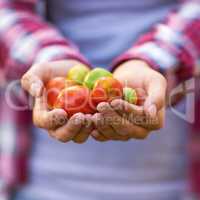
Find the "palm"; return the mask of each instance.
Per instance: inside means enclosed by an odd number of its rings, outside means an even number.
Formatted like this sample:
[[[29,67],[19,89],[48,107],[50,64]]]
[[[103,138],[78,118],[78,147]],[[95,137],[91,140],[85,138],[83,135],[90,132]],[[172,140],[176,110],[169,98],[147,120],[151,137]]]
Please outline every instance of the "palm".
[[[147,98],[143,100],[144,113],[158,119],[158,124],[159,125],[154,126],[149,126],[145,124],[142,126],[147,127],[151,129],[155,129],[156,127],[157,126],[159,128],[163,123],[165,110],[164,108],[165,102],[166,82],[162,75],[159,73],[153,70],[145,63],[141,61],[136,60],[132,60],[125,63],[120,66],[115,70],[114,75],[117,79],[121,81],[124,85],[134,88],[140,91],[139,97],[143,99],[144,97]],[[131,106],[126,103],[126,107],[134,113],[138,113],[134,110],[138,108]]]

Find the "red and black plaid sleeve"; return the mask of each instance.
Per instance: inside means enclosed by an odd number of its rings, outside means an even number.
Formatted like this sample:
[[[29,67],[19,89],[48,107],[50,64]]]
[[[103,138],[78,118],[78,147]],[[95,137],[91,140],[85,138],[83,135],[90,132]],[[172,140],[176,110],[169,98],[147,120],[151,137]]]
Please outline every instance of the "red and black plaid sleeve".
[[[87,64],[87,62],[83,56],[80,53],[77,47],[73,43],[62,36],[53,26],[46,22],[37,14],[36,10],[37,4],[39,0],[0,0],[0,40],[2,44],[0,47],[0,51],[3,58],[2,62],[8,69],[8,73],[14,73],[14,77],[20,77],[25,70],[29,67],[35,62],[39,62],[52,60],[65,59],[75,59]]]

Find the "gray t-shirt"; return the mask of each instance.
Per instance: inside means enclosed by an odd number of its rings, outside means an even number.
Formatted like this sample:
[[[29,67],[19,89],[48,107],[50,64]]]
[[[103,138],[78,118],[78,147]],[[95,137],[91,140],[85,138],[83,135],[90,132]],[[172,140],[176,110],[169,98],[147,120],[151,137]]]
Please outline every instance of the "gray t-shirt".
[[[30,181],[28,185],[21,189],[16,200],[64,200],[68,199],[77,200],[132,200],[180,200],[184,192],[186,184],[186,157],[185,150],[187,127],[185,123],[168,110],[167,115],[167,120],[165,128],[161,131],[153,133],[147,139],[143,141],[115,142],[99,143],[91,139],[84,144],[78,145],[71,142],[66,144],[60,143],[50,138],[45,131],[34,128],[35,143],[32,156],[30,163],[31,171]]]
[[[50,138],[45,131],[37,128],[33,128],[34,136],[34,143],[32,155],[30,162],[31,175],[29,184],[20,191],[17,196],[17,200],[99,200],[176,200],[180,199],[185,187],[185,175],[186,161],[185,148],[187,128],[186,124],[173,113],[168,110],[166,126],[163,130],[153,133],[145,141],[113,142],[99,143],[91,139],[82,145],[78,145],[71,142],[66,144],[60,143]],[[143,0],[139,1],[131,0],[59,0],[48,0],[48,12],[51,20],[67,37],[72,39],[80,48],[83,54],[87,56],[92,63],[99,66],[108,67],[112,59],[131,46],[136,38],[153,24],[161,20],[176,4],[176,0]]]

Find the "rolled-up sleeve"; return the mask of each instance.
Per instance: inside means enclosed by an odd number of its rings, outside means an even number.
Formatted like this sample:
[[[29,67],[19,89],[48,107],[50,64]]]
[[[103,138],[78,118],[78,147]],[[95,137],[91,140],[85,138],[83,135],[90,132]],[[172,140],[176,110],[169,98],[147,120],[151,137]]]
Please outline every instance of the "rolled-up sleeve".
[[[155,69],[163,73],[170,69],[176,73],[179,80],[184,80],[191,77],[197,73],[198,73],[199,69],[197,69],[200,52],[200,1],[198,0],[194,1],[190,0],[181,3],[178,9],[172,11],[161,23],[157,24],[147,33],[141,36],[138,40],[130,49],[120,56],[114,61],[113,66],[115,67],[125,61],[132,59],[141,59],[147,62],[151,66]]]
[[[36,9],[38,1],[36,0],[0,0],[0,41],[2,44],[0,47],[0,51],[2,55],[1,63],[3,63],[0,67],[6,67],[7,72],[15,77],[20,77],[32,64],[36,62],[40,62],[52,60],[65,59],[75,59],[86,64],[88,64],[87,60],[83,57],[76,46],[70,41],[66,38],[51,24],[46,22],[37,14]]]

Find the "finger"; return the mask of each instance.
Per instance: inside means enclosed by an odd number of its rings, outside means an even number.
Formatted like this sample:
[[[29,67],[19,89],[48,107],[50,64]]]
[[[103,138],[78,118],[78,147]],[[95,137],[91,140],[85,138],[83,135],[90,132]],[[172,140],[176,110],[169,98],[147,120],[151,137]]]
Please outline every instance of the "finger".
[[[156,117],[158,111],[165,106],[166,90],[166,81],[164,77],[162,75],[158,74],[158,76],[150,79],[146,84],[147,84],[147,91],[148,95],[145,101],[144,106],[145,113],[153,118]]]
[[[82,124],[82,128],[81,128],[79,133],[76,135],[75,136],[73,139],[73,140],[75,143],[79,143],[79,144],[83,143],[87,140],[93,129],[92,118],[91,120],[91,115],[85,115],[85,122],[83,126]]]
[[[116,132],[120,135],[125,136],[129,136],[129,137],[138,139],[142,139],[146,138],[149,132],[148,130],[141,127],[133,124],[127,120],[119,116],[111,107],[108,103],[101,103],[97,106],[97,110],[101,113],[102,113],[105,119],[105,120],[109,120],[109,122]]]
[[[147,117],[145,116],[143,107],[128,103],[129,102],[119,99],[118,99],[111,102],[111,106],[121,117],[126,119],[130,122],[138,126],[143,126],[141,127],[147,128],[148,126],[147,121]]]
[[[66,60],[68,61],[59,61],[44,63],[37,64],[33,65],[27,73],[25,73],[21,80],[21,84],[24,89],[29,92],[32,96],[37,97],[41,96],[43,87],[46,82],[54,77],[62,76],[66,76],[66,75],[70,68],[79,63],[79,62],[71,60]]]
[[[67,142],[73,139],[75,135],[77,135],[80,131],[84,123],[85,119],[84,115],[82,113],[78,113],[74,115],[69,119],[69,120],[66,125],[63,126],[53,131],[51,130],[49,130],[49,134],[53,137],[62,142]]]
[[[96,113],[93,117],[93,121],[95,126],[99,133],[103,135],[104,137],[109,139],[112,140],[110,139],[115,139],[117,134],[114,129],[109,125],[111,124],[106,123],[106,121],[104,119],[102,114],[100,113]]]
[[[100,133],[96,130],[93,130],[91,134],[91,135],[96,141],[103,142],[110,140],[109,139],[105,137]]]
[[[46,99],[43,94],[43,96],[39,97],[35,99],[35,103],[33,111],[33,121],[36,126],[41,128],[48,129],[52,130],[64,125],[67,121],[67,113],[62,109],[54,109],[50,111],[48,110],[47,106]]]
[[[123,116],[125,115],[129,116],[130,114],[134,116],[144,116],[144,110],[142,106],[138,106],[133,104],[131,104],[126,101],[120,99],[116,99],[111,102],[111,106],[119,115]]]
[[[161,122],[163,121],[162,114],[161,112],[158,112],[158,116],[154,118],[153,119],[148,116],[145,115],[143,107],[128,103],[128,102],[118,99],[111,102],[111,104],[112,108],[122,117],[126,119],[130,122],[133,123],[138,126],[142,126],[144,128],[151,130],[156,130],[163,126]],[[160,121],[158,120],[161,119]]]
[[[106,122],[103,117],[101,113],[98,113],[93,116],[93,121],[97,130],[98,130],[98,133],[104,136],[104,137],[109,139],[110,140],[119,140],[126,141],[130,139],[128,136],[126,136],[118,135],[118,134],[112,127],[109,123],[110,122]]]

